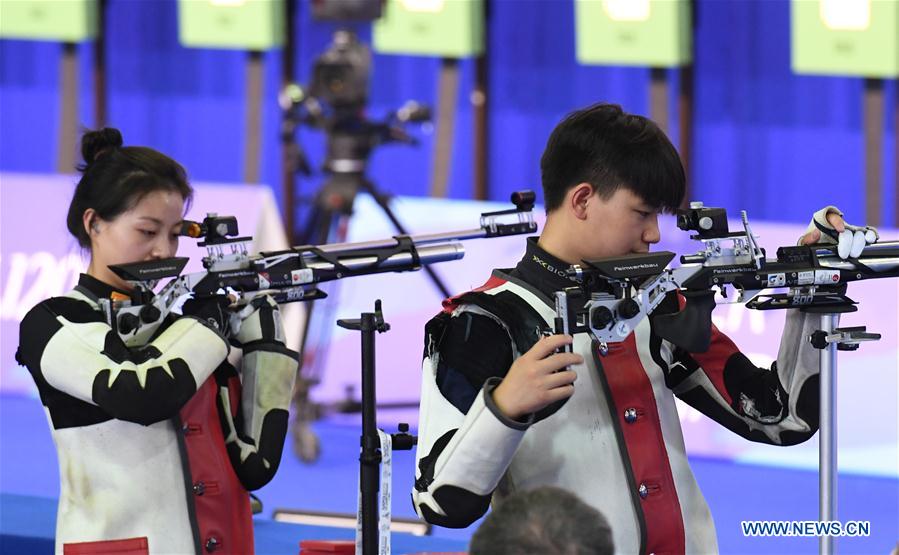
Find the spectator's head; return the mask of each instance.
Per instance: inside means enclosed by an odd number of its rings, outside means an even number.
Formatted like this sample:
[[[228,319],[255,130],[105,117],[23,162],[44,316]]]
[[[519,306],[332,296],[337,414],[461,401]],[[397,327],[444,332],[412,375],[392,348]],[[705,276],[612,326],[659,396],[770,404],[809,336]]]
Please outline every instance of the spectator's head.
[[[614,550],[611,528],[603,515],[571,493],[559,488],[546,486],[528,491],[518,492],[501,501],[486,518],[481,526],[473,535],[469,549],[469,555],[597,555],[612,554]]]

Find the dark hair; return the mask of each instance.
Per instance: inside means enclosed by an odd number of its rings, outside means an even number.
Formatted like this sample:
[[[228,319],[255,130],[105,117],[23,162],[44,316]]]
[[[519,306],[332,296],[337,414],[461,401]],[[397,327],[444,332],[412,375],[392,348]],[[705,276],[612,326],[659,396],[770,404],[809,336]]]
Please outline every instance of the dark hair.
[[[74,192],[67,216],[67,228],[83,248],[90,248],[90,237],[84,228],[83,219],[84,212],[90,208],[94,209],[98,217],[110,221],[132,208],[147,194],[159,190],[177,192],[189,204],[193,194],[183,167],[171,158],[151,148],[135,146],[124,147],[121,133],[112,127],[86,132],[82,138],[81,151],[84,162],[77,168],[83,174]]]
[[[618,105],[600,103],[569,114],[551,133],[541,159],[541,173],[545,206],[548,213],[560,206],[568,190],[581,183],[589,183],[597,190],[601,198],[608,199],[621,187],[628,189],[652,207],[671,212],[680,205],[685,193],[685,174],[679,155],[663,131],[652,121],[645,117],[626,113]]]
[[[545,486],[533,490],[514,493],[499,503],[473,535],[469,547],[469,555],[599,555],[612,554],[614,550],[611,528],[603,515],[570,492],[556,487]]]

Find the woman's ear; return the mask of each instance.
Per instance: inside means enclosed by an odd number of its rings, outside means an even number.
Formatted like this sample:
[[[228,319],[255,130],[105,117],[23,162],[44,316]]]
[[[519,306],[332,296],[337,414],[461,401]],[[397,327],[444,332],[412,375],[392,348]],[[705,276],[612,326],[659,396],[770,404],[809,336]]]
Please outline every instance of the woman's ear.
[[[576,218],[580,220],[586,219],[587,213],[587,207],[590,202],[595,202],[594,195],[596,189],[590,184],[585,182],[577,185],[571,189],[567,197],[569,206]]]
[[[100,231],[99,222],[99,218],[96,212],[93,208],[87,208],[83,214],[83,221],[84,229],[88,236],[91,237]]]

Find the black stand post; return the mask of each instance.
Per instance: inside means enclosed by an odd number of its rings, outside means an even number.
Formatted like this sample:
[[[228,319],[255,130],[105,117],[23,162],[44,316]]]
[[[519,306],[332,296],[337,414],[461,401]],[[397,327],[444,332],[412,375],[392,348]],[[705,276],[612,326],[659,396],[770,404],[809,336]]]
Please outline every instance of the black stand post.
[[[375,300],[375,313],[362,313],[360,319],[337,320],[339,327],[362,332],[361,348],[362,366],[362,428],[360,462],[361,516],[362,526],[362,541],[363,555],[377,555],[379,548],[379,516],[378,493],[380,489],[379,468],[382,460],[380,440],[377,432],[376,411],[376,385],[375,332],[382,333],[390,330],[390,325],[384,321],[380,300]],[[408,424],[399,424],[400,433],[391,434],[395,450],[411,450],[417,439],[407,433]]]

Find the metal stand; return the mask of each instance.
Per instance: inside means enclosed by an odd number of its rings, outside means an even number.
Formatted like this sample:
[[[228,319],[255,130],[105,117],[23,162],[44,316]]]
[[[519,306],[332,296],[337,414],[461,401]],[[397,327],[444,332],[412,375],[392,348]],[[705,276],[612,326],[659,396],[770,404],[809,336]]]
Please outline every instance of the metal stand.
[[[820,376],[819,473],[819,521],[826,522],[836,519],[837,445],[836,394],[837,344],[828,342],[820,353]],[[838,322],[838,314],[822,314],[821,319],[821,331],[829,337]],[[819,538],[819,552],[823,555],[830,555],[833,551],[833,537],[824,535]]]
[[[380,489],[379,469],[381,462],[381,447],[376,425],[376,387],[375,332],[382,333],[390,329],[389,324],[384,321],[380,300],[375,300],[375,313],[362,313],[360,319],[338,320],[337,323],[340,327],[361,332],[362,382],[362,428],[360,462],[360,473],[362,540],[363,555],[376,555],[379,550],[379,514],[378,493]],[[410,450],[417,441],[416,437],[407,433],[408,424],[399,424],[400,433],[392,434],[393,450]]]
[[[819,366],[820,370],[819,461],[819,521],[826,522],[836,520],[838,467],[837,458],[837,424],[836,403],[837,381],[837,350],[857,350],[861,341],[875,341],[880,339],[880,334],[866,332],[864,326],[843,328],[836,328],[840,312],[854,311],[855,307],[849,306],[846,311],[827,307],[828,312],[820,315],[820,329],[809,337],[811,344],[821,351]],[[832,536],[822,535],[819,539],[819,554],[830,555],[834,552],[834,540]]]

